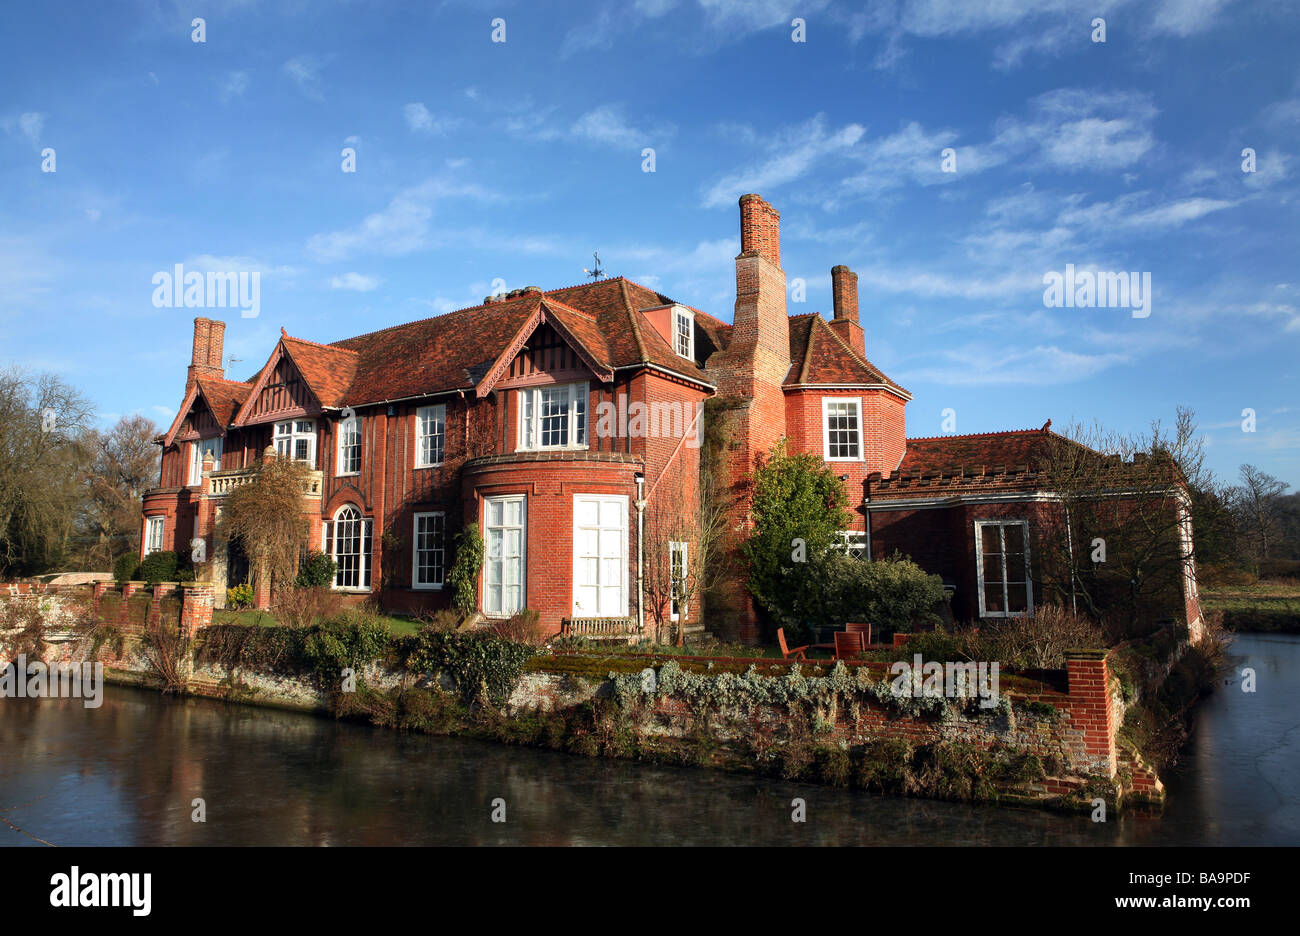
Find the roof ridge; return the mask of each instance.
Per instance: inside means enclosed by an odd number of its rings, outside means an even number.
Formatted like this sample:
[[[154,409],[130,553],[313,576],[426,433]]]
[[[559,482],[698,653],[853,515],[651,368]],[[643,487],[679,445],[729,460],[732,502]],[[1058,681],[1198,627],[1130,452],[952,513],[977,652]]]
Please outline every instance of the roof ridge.
[[[327,344],[293,336],[286,333],[281,335],[281,340],[288,340],[295,341],[327,350],[351,353],[355,355],[360,353],[350,348],[339,347],[333,344]]]
[[[1011,435],[1034,434],[1054,435],[1054,433],[1046,432],[1040,428],[1032,428],[1016,430],[999,430],[977,433],[950,434],[926,437],[907,437],[904,442],[942,440]]]
[[[495,309],[521,301],[530,299],[540,301],[545,295],[532,293],[518,296],[513,299],[504,299],[499,301],[468,306],[435,315],[396,324],[373,330],[368,332],[339,339],[328,344],[327,347],[337,347],[343,342],[354,341],[397,329],[429,322],[446,319],[450,317],[478,310]],[[341,350],[352,350],[344,348]]]
[[[640,361],[643,363],[649,360],[642,337],[637,317],[637,310],[633,309],[627,290],[627,280],[623,277],[619,277],[620,287],[620,292],[632,331],[634,340]]]
[[[589,313],[543,294],[541,301],[548,304],[552,304],[561,310],[579,315],[595,324],[598,324],[597,318]]]

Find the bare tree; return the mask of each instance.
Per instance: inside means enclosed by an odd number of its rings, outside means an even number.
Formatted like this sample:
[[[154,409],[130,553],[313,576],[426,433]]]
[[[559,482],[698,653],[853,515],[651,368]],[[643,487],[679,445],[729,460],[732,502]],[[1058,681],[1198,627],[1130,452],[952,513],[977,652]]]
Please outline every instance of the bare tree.
[[[155,439],[160,431],[153,421],[139,414],[122,418],[108,431],[90,431],[87,439],[92,458],[87,474],[88,501],[84,511],[84,534],[89,541],[83,553],[89,562],[111,568],[114,558],[125,553],[138,553],[141,524],[142,493],[159,480],[159,464]]]
[[[1231,500],[1241,528],[1247,539],[1251,550],[1261,560],[1269,559],[1269,549],[1280,536],[1280,523],[1283,512],[1283,497],[1289,485],[1249,464],[1242,464],[1239,469],[1241,484],[1231,489]]]
[[[727,525],[726,506],[708,471],[700,474],[698,485],[689,484],[687,470],[677,469],[654,491],[646,510],[645,553],[643,568],[646,605],[660,635],[671,632],[677,645],[685,646],[685,624],[700,616],[703,596],[715,587],[722,569],[721,556]]]
[[[53,374],[33,375],[19,367],[0,372],[0,574],[32,574],[58,565],[69,550],[84,495],[83,472],[89,455],[84,441],[93,415],[93,406],[80,393]]]
[[[290,585],[297,574],[300,556],[309,546],[309,523],[304,512],[303,495],[304,485],[310,472],[304,463],[287,458],[279,458],[269,451],[260,459],[254,478],[246,484],[238,486],[226,496],[220,522],[230,540],[238,542],[249,559],[252,579],[255,588],[263,585],[270,587]]]
[[[1136,633],[1144,623],[1164,617],[1184,617],[1184,586],[1194,567],[1195,546],[1192,492],[1215,484],[1205,466],[1203,439],[1197,433],[1192,411],[1180,407],[1172,430],[1155,421],[1148,432],[1128,435],[1104,431],[1099,425],[1068,427],[1063,435],[1044,433],[1034,455],[1034,466],[1045,475],[1042,483],[1057,495],[1059,510],[1053,510],[1040,547],[1037,574],[1050,598],[1108,624],[1114,639]]]

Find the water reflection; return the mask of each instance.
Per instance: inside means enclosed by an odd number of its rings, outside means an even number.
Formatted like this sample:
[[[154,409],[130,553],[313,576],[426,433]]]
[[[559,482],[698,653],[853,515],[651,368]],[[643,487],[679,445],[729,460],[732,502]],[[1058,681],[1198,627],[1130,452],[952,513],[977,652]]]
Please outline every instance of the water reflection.
[[[109,687],[102,708],[88,711],[77,701],[0,700],[0,813],[28,832],[57,844],[148,845],[236,844],[677,845],[746,844],[877,845],[1300,844],[1300,782],[1290,769],[1300,762],[1300,638],[1242,637],[1232,649],[1238,666],[1255,666],[1260,690],[1251,696],[1226,686],[1202,708],[1196,735],[1170,785],[1171,799],[1164,818],[1127,817],[1104,824],[1040,811],[869,797],[856,793],[718,773],[595,760],[480,742],[404,735],[300,715]],[[791,798],[807,800],[808,823],[791,823]],[[0,844],[36,844],[0,825]],[[207,823],[191,821],[194,797],[206,800]],[[505,799],[508,822],[491,822],[491,803]]]

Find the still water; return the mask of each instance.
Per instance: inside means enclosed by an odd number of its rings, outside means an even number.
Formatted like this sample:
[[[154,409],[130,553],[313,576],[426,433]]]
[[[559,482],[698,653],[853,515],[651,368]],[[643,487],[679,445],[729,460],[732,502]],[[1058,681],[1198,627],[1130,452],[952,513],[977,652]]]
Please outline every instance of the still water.
[[[884,798],[766,779],[600,760],[464,740],[405,735],[302,715],[108,686],[100,709],[85,709],[79,700],[0,700],[0,818],[0,845],[41,846],[32,836],[59,845],[369,845],[375,844],[698,845],[738,844],[897,845],[935,844],[1024,845],[1300,844],[1300,637],[1243,635],[1230,648],[1235,675],[1200,707],[1194,736],[1168,781],[1169,804],[1162,818],[1124,816],[1106,823],[1034,810]],[[790,818],[792,797],[806,799],[808,822],[794,824]],[[1257,692],[1241,692],[1241,668],[1255,669]],[[493,800],[505,800],[506,823],[492,822]],[[191,820],[196,797],[206,803],[206,823]]]

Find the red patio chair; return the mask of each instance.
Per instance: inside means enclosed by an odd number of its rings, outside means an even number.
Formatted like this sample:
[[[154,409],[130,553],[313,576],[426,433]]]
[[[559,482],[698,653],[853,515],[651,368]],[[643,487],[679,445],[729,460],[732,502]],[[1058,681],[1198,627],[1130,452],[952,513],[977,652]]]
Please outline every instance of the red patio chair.
[[[845,625],[847,633],[862,633],[864,646],[869,646],[872,642],[872,625],[869,623],[858,623],[850,622]]]
[[[864,635],[860,632],[842,632],[838,631],[834,633],[835,656],[837,660],[853,658],[865,649],[863,639]]]
[[[783,659],[787,660],[793,658],[798,661],[806,661],[805,652],[808,648],[808,645],[792,648],[788,648],[783,628],[778,628],[777,633],[779,647],[783,655]]]

